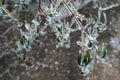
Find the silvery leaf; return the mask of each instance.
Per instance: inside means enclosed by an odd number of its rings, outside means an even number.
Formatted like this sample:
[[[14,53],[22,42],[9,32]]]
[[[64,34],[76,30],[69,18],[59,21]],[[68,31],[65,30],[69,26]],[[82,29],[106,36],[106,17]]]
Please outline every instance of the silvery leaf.
[[[37,20],[33,19],[35,20],[32,20],[32,23],[37,26],[40,24]]]
[[[17,25],[17,27],[22,27],[23,23],[22,22],[18,22]]]
[[[29,32],[30,28],[30,24],[29,23],[25,23],[25,27]]]
[[[82,44],[80,43],[82,42],[78,41],[75,43],[80,46]]]

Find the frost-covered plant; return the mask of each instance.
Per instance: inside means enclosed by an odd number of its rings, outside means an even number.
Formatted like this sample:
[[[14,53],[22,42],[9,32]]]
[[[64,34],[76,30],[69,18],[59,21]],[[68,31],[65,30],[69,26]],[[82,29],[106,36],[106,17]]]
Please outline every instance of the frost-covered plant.
[[[25,27],[27,31],[26,32],[21,29],[20,28],[21,39],[16,42],[17,48],[17,52],[21,52],[24,48],[26,52],[27,50],[27,52],[31,50],[31,45],[32,45],[34,40],[38,37],[39,37],[39,34],[37,32],[38,25],[40,24],[38,21],[34,20],[32,20],[32,24],[30,25],[29,23],[25,22]]]
[[[58,48],[64,46],[68,48],[70,47],[70,34],[72,31],[70,27],[69,28],[69,23],[67,22],[60,22],[56,23],[53,23],[54,27],[53,25],[52,29],[54,33],[55,31],[56,39],[58,43],[56,46]]]
[[[0,2],[0,16],[5,17],[4,13],[6,14],[12,19],[16,22],[16,28],[19,32],[21,37],[16,40],[16,46],[17,46],[16,50],[18,54],[17,53],[18,56],[23,58],[24,54],[23,51],[28,52],[31,50],[33,44],[36,39],[36,38],[41,37],[38,35],[45,35],[45,34],[44,30],[48,27],[45,26],[50,26],[50,27],[55,34],[57,43],[56,46],[56,48],[63,47],[70,48],[70,43],[71,43],[70,39],[70,35],[72,32],[79,31],[81,34],[80,39],[75,43],[81,48],[79,51],[77,59],[78,65],[81,69],[84,74],[84,75],[88,74],[92,71],[94,67],[95,59],[99,60],[97,61],[100,62],[105,63],[107,58],[106,56],[107,50],[105,49],[105,45],[101,45],[101,46],[98,45],[99,43],[97,39],[99,35],[99,33],[101,33],[107,29],[107,19],[105,11],[106,10],[110,9],[119,5],[120,4],[117,4],[103,8],[102,7],[99,0],[78,0],[74,1],[70,0],[50,0],[50,4],[48,4],[41,0],[35,0],[38,4],[38,8],[36,9],[36,13],[34,18],[32,19],[28,19],[30,15],[29,12],[29,6],[28,6],[30,1],[27,2],[27,0],[20,0],[14,1],[16,0],[10,0],[13,1],[14,9],[19,9],[19,15],[16,17],[11,13],[7,10],[7,8],[3,6],[3,2],[5,0],[3,0],[1,1]],[[91,17],[87,17],[83,14],[79,13],[79,11],[78,10],[82,8],[90,2],[92,2],[94,3],[93,7],[99,10],[97,16],[95,16],[96,18]],[[70,16],[72,17],[68,20],[67,21],[66,17]],[[26,13],[28,17],[26,19],[24,15],[24,14]],[[44,17],[44,19],[42,18],[40,17]],[[43,27],[40,26],[42,25]]]

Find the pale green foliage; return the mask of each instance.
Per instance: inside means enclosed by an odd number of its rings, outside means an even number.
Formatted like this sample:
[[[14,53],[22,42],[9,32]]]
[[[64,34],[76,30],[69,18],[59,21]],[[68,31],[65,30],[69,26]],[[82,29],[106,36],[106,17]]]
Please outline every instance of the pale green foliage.
[[[102,6],[99,1],[95,0],[93,0],[94,4],[93,7],[94,8],[98,9],[98,13],[96,17],[97,17],[97,19],[93,19],[95,18],[91,16],[89,17],[85,17],[85,15],[78,12],[78,9],[80,9],[84,7],[88,3],[92,1],[92,0],[77,0],[69,3],[71,4],[67,5],[67,1],[66,3],[65,0],[51,0],[51,3],[49,4],[42,3],[41,8],[43,8],[42,12],[38,12],[38,13],[37,17],[36,17],[32,19],[26,19],[24,15],[26,13],[28,17],[29,15],[29,2],[26,1],[28,0],[12,0],[15,10],[18,9],[20,9],[18,17],[19,18],[14,20],[18,23],[16,23],[16,29],[18,29],[21,37],[16,40],[16,44],[17,48],[16,49],[17,53],[21,53],[16,55],[20,56],[18,57],[24,56],[24,52],[23,54],[22,51],[29,52],[32,48],[32,46],[36,40],[37,37],[40,37],[40,35],[47,35],[45,31],[44,30],[49,26],[55,34],[57,43],[56,46],[56,48],[64,47],[69,48],[73,46],[70,46],[71,41],[70,40],[70,35],[72,32],[79,31],[81,35],[82,36],[78,36],[80,39],[75,43],[81,48],[78,52],[78,56],[77,59],[78,65],[81,69],[84,74],[84,75],[88,74],[93,70],[95,61],[95,58],[97,58],[98,62],[106,63],[106,56],[107,50],[105,49],[105,45],[100,46],[98,45],[99,43],[97,39],[100,33],[106,30],[107,28],[107,18],[105,12],[101,11]],[[0,16],[4,14],[3,10],[0,6]],[[68,22],[66,19],[67,16],[72,16],[72,17]],[[41,16],[45,16],[45,20],[42,24],[42,19]],[[12,17],[11,14],[7,13],[8,15],[8,16]],[[104,22],[101,22],[101,18],[103,18]],[[22,28],[24,25],[25,30]],[[83,22],[84,24],[86,26],[83,26]],[[41,28],[40,30],[37,28]],[[47,15],[45,14],[46,12],[47,14]],[[81,50],[84,49],[83,51]]]

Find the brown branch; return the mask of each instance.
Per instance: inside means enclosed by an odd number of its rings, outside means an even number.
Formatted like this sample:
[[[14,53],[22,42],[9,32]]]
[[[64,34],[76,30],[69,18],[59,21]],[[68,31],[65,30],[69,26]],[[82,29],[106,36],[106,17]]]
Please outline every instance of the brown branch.
[[[2,9],[10,18],[14,20],[18,23],[19,21],[14,15],[10,13],[10,12],[7,8],[3,6],[1,1],[0,0],[0,5]],[[12,29],[12,27],[11,27],[7,29],[1,36],[2,37]]]
[[[38,5],[38,9],[40,9],[41,4],[41,0],[39,0]]]
[[[85,34],[84,30],[82,30],[82,37],[81,35],[82,41],[81,51],[82,55],[82,62],[84,59],[84,55],[85,51],[84,47],[85,49],[84,43],[85,45],[84,36],[85,38],[84,34]]]
[[[12,29],[12,27],[10,27],[0,36],[2,37]]]
[[[66,14],[64,15],[60,16],[62,15],[58,16],[56,16],[55,19],[55,21],[57,21],[65,19],[68,17],[73,16],[74,15],[68,14],[70,15]],[[89,3],[93,1],[91,0],[86,0],[82,2],[82,3],[79,7],[77,11],[78,11],[82,8],[89,4]],[[67,5],[69,5],[72,0],[69,1],[65,3],[69,4]]]
[[[41,8],[41,0],[39,0],[38,3],[38,8],[35,15],[35,19],[37,19],[39,14],[41,13],[39,12],[43,12],[46,17],[49,15]]]
[[[2,6],[2,1],[0,1],[0,6]]]
[[[82,49],[82,61],[84,58],[84,51],[85,53],[84,46],[84,34],[86,33],[87,34],[87,32],[85,32],[85,31],[83,25],[82,24],[78,19],[75,14],[75,13],[64,0],[61,0],[68,10],[73,16],[76,22],[78,23],[80,29],[81,27],[82,31],[82,38],[81,36],[82,40],[82,44],[81,49],[82,47],[81,51]]]
[[[12,14],[10,12],[6,7],[2,6],[1,5],[2,10],[11,18],[16,21],[19,22],[19,20]]]
[[[75,20],[78,24],[79,25],[79,29],[82,28],[80,29],[84,30],[84,28],[82,24],[78,19],[76,16],[75,12],[71,9],[69,5],[63,0],[61,0],[68,10],[74,17]]]
[[[46,17],[47,15],[47,14],[41,7],[41,0],[39,0],[38,9],[38,10],[42,11],[45,15]]]
[[[40,6],[40,10],[45,14],[46,18],[48,15]]]

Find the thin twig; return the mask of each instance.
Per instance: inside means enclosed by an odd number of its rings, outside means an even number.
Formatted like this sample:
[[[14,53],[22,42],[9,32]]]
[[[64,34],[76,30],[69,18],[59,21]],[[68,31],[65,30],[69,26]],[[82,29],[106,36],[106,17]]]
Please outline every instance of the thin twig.
[[[70,0],[66,3],[69,4],[70,4],[71,0]]]
[[[85,53],[84,48],[84,34],[86,33],[87,34],[84,29],[83,25],[82,24],[78,19],[73,11],[69,6],[64,0],[61,0],[68,10],[74,17],[75,20],[78,24],[80,29],[81,27],[82,31],[82,44],[81,49],[82,47],[81,51],[82,49],[82,61],[84,58],[84,51]]]
[[[39,0],[38,5],[38,9],[40,9],[41,4],[41,0]]]
[[[0,1],[0,6],[2,6],[2,1]]]
[[[38,3],[38,8],[35,15],[35,19],[37,19],[40,12],[40,7],[41,1],[39,0]]]
[[[36,12],[35,17],[35,19],[37,19],[40,11],[39,8]]]
[[[8,70],[10,69],[6,69],[1,75],[0,73],[0,77],[1,77],[10,71]]]
[[[54,8],[57,9],[61,3],[61,1],[57,0],[55,1],[55,5]]]
[[[6,74],[8,73],[9,76],[14,80],[16,80],[12,74],[10,72],[9,68],[7,69],[1,74],[0,73],[0,77],[1,77]]]
[[[68,10],[74,17],[75,21],[78,23],[79,27],[79,29],[84,29],[84,28],[81,23],[75,15],[75,14],[71,8],[69,6],[64,0],[61,0]]]
[[[7,13],[8,16],[14,20],[18,22],[20,21],[12,14],[10,12],[6,7],[2,6],[0,7],[4,10],[2,11],[6,11],[4,12]]]
[[[116,3],[118,4],[115,4],[108,6],[104,8],[100,8],[101,11],[105,11],[115,7],[118,7],[120,4],[120,3]]]
[[[12,27],[10,27],[0,36],[2,37],[12,29]]]
[[[60,16],[62,15],[58,16],[56,16],[55,19],[55,21],[57,21],[65,19],[68,17],[74,16],[70,14],[69,15],[67,14],[63,14],[65,15]],[[84,7],[88,4],[94,0],[83,0],[82,4],[78,7],[77,11]],[[74,0],[71,0],[70,1],[69,3],[69,1],[65,3],[68,3],[66,4],[70,5],[70,3],[72,1]],[[58,1],[59,0],[57,0],[57,1]]]
[[[41,0],[39,0],[38,4],[38,8],[36,12],[35,19],[37,19],[41,11],[42,12],[43,12],[46,17],[49,15],[41,8]]]
[[[40,10],[45,14],[46,18],[48,15],[40,6]]]
[[[82,37],[81,35],[82,41],[81,51],[82,55],[82,63],[84,59],[85,48],[84,50],[85,47],[84,44],[85,44],[84,39],[85,36],[84,35],[85,33],[83,29],[82,32]]]
[[[7,8],[3,6],[1,0],[0,2],[0,6],[7,15],[11,18],[17,22],[19,22],[19,20],[12,14],[10,12]],[[12,29],[12,27],[11,27],[7,29],[1,36],[2,37]]]
[[[39,4],[38,9],[42,11],[47,18],[48,14],[41,8],[41,4],[42,0],[39,0]]]

